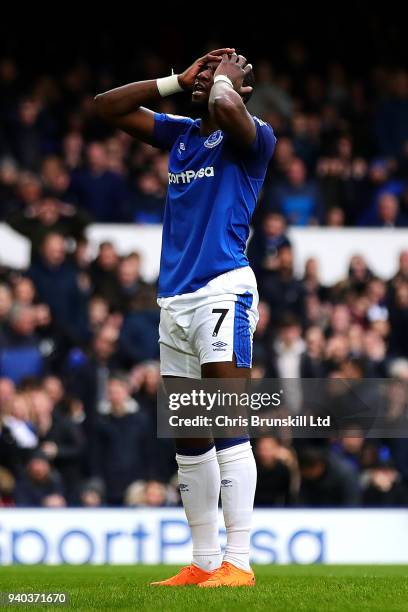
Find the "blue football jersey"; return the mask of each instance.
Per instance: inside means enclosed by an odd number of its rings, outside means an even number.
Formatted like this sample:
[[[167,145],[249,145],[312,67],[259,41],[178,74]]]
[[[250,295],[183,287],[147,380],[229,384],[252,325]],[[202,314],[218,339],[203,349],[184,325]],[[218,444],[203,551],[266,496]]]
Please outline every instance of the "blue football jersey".
[[[201,120],[155,113],[154,142],[156,146],[170,151],[169,164],[169,183],[164,218],[159,283],[159,297],[168,297],[196,291],[217,276],[228,271],[249,265],[245,252],[251,219],[276,142],[272,127],[255,117],[256,138],[250,149],[240,150],[221,129],[206,137],[200,134]]]

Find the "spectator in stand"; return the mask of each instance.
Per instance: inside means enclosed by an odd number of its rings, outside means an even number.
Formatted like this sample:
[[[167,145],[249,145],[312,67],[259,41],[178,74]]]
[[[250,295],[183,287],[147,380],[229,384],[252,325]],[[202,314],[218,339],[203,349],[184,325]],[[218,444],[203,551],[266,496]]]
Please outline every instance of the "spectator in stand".
[[[118,284],[118,289],[116,297],[116,308],[122,312],[128,312],[135,300],[146,285],[146,284],[141,278],[140,263],[141,265],[140,256],[138,253],[134,252],[122,258],[118,266],[117,272]]]
[[[290,242],[286,235],[287,228],[285,219],[280,213],[267,213],[262,222],[260,229],[256,228],[248,246],[248,257],[250,264],[257,276],[264,271],[272,270],[276,269],[278,262],[277,254],[279,249],[284,246],[290,246]]]
[[[259,320],[253,338],[253,361],[259,364],[270,364],[270,357],[272,342],[272,332],[270,323],[271,317],[270,309],[267,303],[261,300],[258,305]],[[267,372],[264,369],[264,374]]]
[[[283,88],[279,86],[279,80],[275,76],[270,62],[266,59],[262,59],[257,62],[257,86],[250,100],[248,107],[251,114],[261,117],[272,112],[276,112],[289,120],[293,112],[293,101],[287,91]]]
[[[152,424],[153,431],[157,431],[157,420],[158,416],[157,403],[157,394],[161,379],[160,374],[159,361],[147,361],[135,367],[131,372],[130,377],[130,382],[133,393],[142,410]],[[156,435],[151,442],[151,455],[152,459],[151,476],[159,480],[167,482],[177,473],[177,464],[175,460],[173,439],[167,438],[159,438]]]
[[[393,278],[391,282],[394,284],[399,281],[403,281],[408,282],[408,250],[405,250],[400,253],[399,258],[399,266],[396,274]]]
[[[39,298],[50,306],[52,316],[54,317],[64,332],[74,339],[79,339],[86,328],[86,302],[87,296],[82,293],[80,289],[76,270],[67,260],[64,237],[57,233],[50,233],[45,236],[40,248],[40,257],[31,266],[28,273],[36,288]]]
[[[65,238],[82,239],[84,230],[89,222],[89,218],[85,212],[78,211],[72,206],[57,200],[54,196],[46,195],[33,205],[21,211],[16,211],[9,215],[7,219],[8,224],[16,231],[27,237],[31,241],[32,249],[32,260],[40,258],[40,248],[46,236],[52,233],[56,233],[61,235]]]
[[[38,446],[38,437],[34,428],[31,416],[31,407],[30,400],[27,393],[15,393],[13,398],[8,403],[4,405],[3,415],[3,422],[8,428],[19,450],[19,460],[14,468],[19,469],[19,463],[25,463],[30,452]]]
[[[107,322],[109,315],[109,305],[107,301],[102,297],[95,294],[90,300],[88,306],[88,320],[89,330],[92,338]]]
[[[337,228],[342,228],[345,224],[345,216],[344,212],[341,208],[331,206],[327,211],[326,218],[326,223],[325,223],[328,227]]]
[[[325,301],[327,298],[327,289],[321,283],[319,276],[319,263],[316,258],[311,257],[306,260],[305,266],[305,270],[303,280],[303,285],[305,292],[306,296],[315,295],[322,301]]]
[[[92,340],[91,345],[87,354],[77,349],[73,349],[68,357],[66,366],[67,388],[71,395],[80,399],[85,411],[84,429],[87,441],[86,455],[84,463],[88,474],[91,470],[91,466],[95,463],[95,430],[97,418],[107,398],[107,385],[110,374],[121,366],[117,353],[118,339],[118,330],[111,325],[106,324],[97,332]]]
[[[363,505],[371,507],[402,507],[406,508],[408,505],[408,485],[403,482],[392,461],[380,461],[368,471],[367,480],[363,492]]]
[[[36,204],[40,199],[42,195],[42,185],[38,175],[28,171],[24,171],[19,174],[16,189],[15,198],[13,203],[15,205],[9,208],[16,208],[27,209]]]
[[[268,437],[263,437],[256,440],[255,455],[257,462],[257,487],[255,495],[255,504],[258,506],[288,506],[292,500],[293,492],[293,482],[296,478],[296,460],[294,454],[280,443],[276,438]]]
[[[398,158],[402,155],[403,147],[408,140],[408,73],[400,69],[395,71],[389,78],[388,85],[387,97],[381,101],[377,108],[375,119],[376,136],[377,146],[381,154],[387,157],[391,157]]]
[[[16,195],[18,176],[18,170],[16,162],[11,157],[0,159],[0,200],[1,204],[0,209],[0,220],[6,218],[9,213],[16,204]]]
[[[19,304],[30,306],[34,305],[36,294],[34,285],[28,277],[24,276],[20,276],[12,280],[13,300]]]
[[[5,378],[0,378],[0,409],[5,406],[9,404],[13,399],[15,395],[16,391],[15,385],[11,379],[3,377]]]
[[[353,255],[350,262],[348,276],[346,279],[341,281],[332,287],[331,292],[331,298],[334,302],[339,300],[344,301],[343,298],[351,292],[355,293],[359,295],[363,294],[366,288],[368,282],[373,276],[373,275],[366,262],[363,256],[359,255]]]
[[[291,247],[287,245],[283,245],[278,249],[276,269],[264,271],[259,277],[260,285],[260,297],[269,304],[272,320],[272,324],[276,325],[283,316],[288,313],[292,314],[297,317],[303,322],[305,319],[305,292],[302,282],[295,277],[294,270],[293,252]]]
[[[81,479],[81,465],[84,442],[82,430],[77,425],[67,410],[69,404],[57,410],[50,396],[42,389],[30,392],[33,417],[33,423],[39,436],[39,447],[61,476],[62,480],[64,495],[68,503],[72,505],[79,502],[79,493],[78,486]]]
[[[40,451],[36,451],[28,462],[25,473],[21,479],[17,480],[14,495],[15,501],[17,506],[39,507],[43,506],[50,507],[64,507],[66,503],[63,493],[63,486],[59,475],[57,471],[52,469],[50,463],[46,454]]]
[[[16,403],[17,394],[14,383],[9,378],[0,378],[0,466],[2,466],[15,476],[17,476],[21,474],[26,455],[26,450],[35,447],[35,439],[31,436],[27,430],[27,425],[23,420],[24,415],[18,411],[18,399]],[[22,438],[16,439],[16,428],[20,434],[22,430]],[[25,408],[24,401],[24,397],[22,401],[19,406]],[[24,446],[20,443],[24,439]]]
[[[305,333],[305,351],[302,356],[301,371],[303,378],[324,378],[326,374],[325,364],[324,363],[324,354],[325,340],[323,332],[319,326],[310,326]]]
[[[296,112],[291,122],[293,142],[294,149],[296,154],[303,162],[308,170],[314,170],[321,146],[321,119],[315,114],[308,114],[301,112]],[[300,173],[300,168],[295,171]],[[294,169],[290,172],[293,173]]]
[[[153,435],[150,423],[138,404],[129,396],[129,384],[125,376],[119,375],[112,375],[108,383],[108,400],[105,408],[107,414],[100,417],[96,431],[96,439],[98,450],[98,459],[95,466],[96,471],[95,475],[102,477],[106,486],[107,501],[109,505],[122,505],[126,488],[134,481],[138,479],[144,479],[148,473],[150,462],[150,448]]]
[[[104,241],[99,246],[99,251],[97,256],[90,267],[91,280],[94,293],[103,297],[107,300],[109,304],[114,304],[119,291],[119,283],[117,275],[117,271],[119,263],[119,257],[112,242]]]
[[[301,479],[298,500],[299,505],[304,506],[322,507],[327,506],[358,506],[361,502],[361,493],[357,475],[347,463],[324,449],[310,446],[304,448],[299,452],[298,457]]]
[[[378,198],[372,208],[371,216],[364,218],[361,224],[366,226],[381,227],[408,227],[408,220],[405,215],[401,213],[398,197],[393,193],[385,191],[378,196]]]
[[[30,376],[41,376],[44,372],[47,365],[42,352],[39,339],[35,332],[35,313],[33,307],[17,304],[12,307],[9,318],[8,324],[2,329],[0,327],[0,376],[9,378],[17,384],[25,377]]]
[[[44,158],[41,169],[41,176],[43,185],[46,191],[58,200],[65,202],[67,201],[66,197],[70,181],[70,176],[67,170],[64,166],[62,159],[55,155],[51,155]]]
[[[11,472],[5,468],[0,465],[0,507],[11,507],[15,506],[14,498],[13,495],[15,487],[15,480]]]
[[[94,508],[102,506],[104,502],[104,498],[105,488],[103,483],[100,479],[94,478],[85,482],[81,488],[80,497],[80,505],[84,507],[90,508]]]
[[[391,307],[390,318],[391,329],[390,342],[390,353],[394,356],[408,356],[408,282],[399,282],[396,289],[393,303]]]
[[[364,434],[364,430],[356,424],[354,425],[349,425],[345,432],[341,435],[339,439],[335,440],[331,443],[331,451],[348,463],[352,468],[356,474],[360,474],[364,470],[372,468],[378,461],[379,456],[382,450],[380,442],[376,440],[366,440]]]
[[[295,154],[293,142],[288,136],[281,136],[277,141],[273,157],[271,160],[270,164],[273,171],[271,174],[271,179],[275,183],[284,180],[287,175],[290,164],[295,157]]]
[[[13,298],[12,293],[9,287],[4,284],[0,284],[0,325],[4,324],[7,320],[13,304]]]
[[[278,212],[283,215],[291,225],[304,226],[322,223],[324,219],[324,213],[318,187],[316,183],[312,180],[308,180],[306,176],[306,168],[304,162],[299,158],[294,158],[289,164],[285,180],[265,191],[264,202],[267,208]]]
[[[159,326],[160,313],[157,307],[147,309],[133,310],[126,314],[124,318],[119,341],[120,349],[120,353],[126,366],[130,367],[147,359],[155,360],[159,358],[159,346],[158,342],[159,338],[158,330]]]
[[[150,480],[146,482],[139,480],[133,483],[127,488],[124,499],[125,506],[152,507],[162,507],[174,505],[179,501],[179,497],[173,485],[166,486],[162,481]]]
[[[84,142],[83,137],[81,133],[77,131],[72,131],[67,133],[64,137],[62,141],[62,147],[64,162],[66,167],[71,171],[75,170],[81,165],[82,159],[82,155],[84,146]]]
[[[72,174],[72,180],[68,192],[71,201],[75,202],[89,213],[97,222],[116,222],[127,221],[127,209],[129,198],[125,180],[121,175],[108,169],[108,159],[105,145],[100,142],[93,142],[87,146],[87,167],[74,170]]]
[[[13,137],[14,153],[19,163],[25,168],[34,171],[39,170],[40,160],[44,151],[43,147],[44,143],[43,136],[44,138],[44,125],[41,125],[41,106],[38,100],[28,97],[20,102],[17,109],[17,115],[12,129],[13,133]]]
[[[143,173],[137,178],[136,191],[134,199],[131,208],[131,221],[138,223],[162,223],[166,198],[166,189],[161,183],[158,177],[153,171],[150,170]]]

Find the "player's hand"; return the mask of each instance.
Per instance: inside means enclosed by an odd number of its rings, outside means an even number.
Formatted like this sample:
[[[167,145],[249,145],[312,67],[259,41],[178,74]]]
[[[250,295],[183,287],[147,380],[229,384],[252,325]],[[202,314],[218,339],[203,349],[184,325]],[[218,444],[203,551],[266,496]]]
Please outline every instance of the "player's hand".
[[[235,53],[235,48],[223,48],[211,51],[202,57],[198,59],[182,73],[178,77],[179,85],[185,90],[189,90],[193,88],[196,77],[203,67],[205,65],[210,62],[221,62],[223,56],[226,55]]]
[[[237,55],[235,52],[229,55],[224,53],[221,61],[214,74],[214,78],[219,75],[226,75],[231,81],[235,90],[242,96],[251,92],[253,88],[250,86],[242,86],[245,77],[252,69],[252,65],[248,64],[246,58],[241,55]]]

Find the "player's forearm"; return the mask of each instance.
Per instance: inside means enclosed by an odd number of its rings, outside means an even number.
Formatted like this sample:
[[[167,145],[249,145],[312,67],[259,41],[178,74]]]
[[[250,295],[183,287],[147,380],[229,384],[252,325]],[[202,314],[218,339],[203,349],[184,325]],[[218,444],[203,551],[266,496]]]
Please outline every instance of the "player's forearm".
[[[157,100],[161,98],[157,84],[157,80],[147,80],[128,84],[97,95],[94,99],[95,106],[99,115],[105,117],[119,117],[135,111],[142,105],[150,101]]]
[[[224,132],[230,136],[237,146],[248,147],[254,142],[256,131],[253,120],[247,111],[242,99],[240,95],[226,83],[219,81],[214,84],[211,90],[209,100],[209,113],[219,128]]]
[[[211,116],[222,130],[228,131],[228,126],[235,122],[245,108],[240,95],[226,83],[222,81],[217,81],[212,87],[209,98],[209,112]]]

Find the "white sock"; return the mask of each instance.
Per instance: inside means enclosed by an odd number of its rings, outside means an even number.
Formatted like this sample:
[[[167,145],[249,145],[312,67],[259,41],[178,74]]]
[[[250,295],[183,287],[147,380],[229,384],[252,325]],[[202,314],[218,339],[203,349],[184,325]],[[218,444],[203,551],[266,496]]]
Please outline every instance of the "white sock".
[[[250,442],[249,441],[242,444],[236,445],[217,452],[217,457],[220,468],[221,480],[221,494],[222,506],[227,536],[227,541],[223,560],[228,562],[246,571],[250,571],[249,557],[251,521],[252,516],[257,475],[256,466]]]
[[[220,472],[216,455],[215,446],[203,454],[194,456],[177,454],[176,458],[179,468],[178,473],[181,496],[188,522],[191,529],[193,545],[193,563],[204,570],[211,571],[219,567],[221,562],[221,552],[219,538],[218,511],[218,505],[220,490]]]

